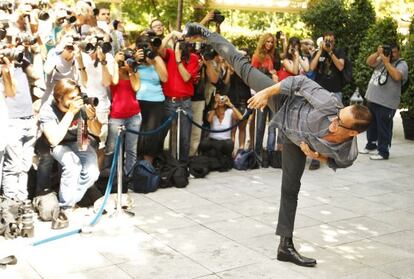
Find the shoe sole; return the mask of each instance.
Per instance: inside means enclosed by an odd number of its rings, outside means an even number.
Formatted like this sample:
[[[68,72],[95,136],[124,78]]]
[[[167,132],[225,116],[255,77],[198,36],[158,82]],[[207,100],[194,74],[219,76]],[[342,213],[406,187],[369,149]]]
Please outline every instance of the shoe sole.
[[[305,267],[312,267],[316,266],[317,262],[313,263],[306,264],[306,263],[303,264],[295,262],[290,260],[291,259],[282,255],[278,255],[277,258],[278,261],[289,262],[290,262],[297,265]]]

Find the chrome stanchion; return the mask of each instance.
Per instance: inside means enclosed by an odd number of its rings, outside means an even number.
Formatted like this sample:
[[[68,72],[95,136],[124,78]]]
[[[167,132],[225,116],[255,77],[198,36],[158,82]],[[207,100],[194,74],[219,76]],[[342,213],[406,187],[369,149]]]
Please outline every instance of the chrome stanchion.
[[[177,118],[177,149],[177,154],[176,156],[177,160],[180,160],[180,135],[181,117],[181,113],[182,109],[180,108],[178,108],[177,113],[178,113]]]
[[[118,135],[120,138],[120,144],[118,156],[117,169],[117,214],[119,217],[122,213],[122,193],[123,173],[123,146],[125,134],[125,127],[121,125],[118,129]]]

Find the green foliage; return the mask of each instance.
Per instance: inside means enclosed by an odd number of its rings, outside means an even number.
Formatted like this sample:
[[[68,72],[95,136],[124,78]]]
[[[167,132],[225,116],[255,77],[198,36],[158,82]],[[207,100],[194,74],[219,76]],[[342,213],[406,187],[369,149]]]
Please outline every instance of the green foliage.
[[[388,17],[383,19],[378,20],[377,23],[370,27],[365,37],[362,41],[360,46],[360,50],[354,65],[354,79],[362,95],[364,95],[366,91],[369,81],[373,71],[366,63],[366,60],[368,56],[376,51],[379,45],[386,43],[388,44],[399,41],[399,37],[397,33],[397,25],[396,21],[392,18]]]
[[[410,30],[411,32],[408,38],[408,40],[403,53],[403,57],[407,63],[409,71],[409,75],[410,83],[409,88],[401,96],[401,100],[400,107],[403,108],[408,109],[408,113],[410,117],[414,118],[414,31],[414,16],[411,21]]]
[[[223,34],[229,41],[239,49],[242,50],[246,50],[250,56],[254,53],[256,47],[259,40],[260,34],[253,34],[247,35],[233,34],[229,33],[227,34]]]
[[[121,6],[124,13],[128,18],[128,19],[137,24],[144,27],[148,27],[149,23],[152,19],[159,18],[162,20],[165,26],[169,26],[175,29],[177,20],[177,12],[178,0],[143,0],[139,1],[133,0],[124,0],[121,2]],[[184,23],[191,20],[194,20],[193,16],[195,11],[200,9],[199,5],[200,1],[196,0],[183,0],[183,17],[182,22]]]
[[[334,31],[338,46],[342,46],[341,40],[346,37],[348,33],[346,24],[349,18],[349,14],[346,8],[343,0],[333,0],[329,1],[321,0],[314,0],[309,3],[308,9],[303,12],[301,17],[303,21],[310,30],[314,40],[323,35],[322,34],[327,31]]]

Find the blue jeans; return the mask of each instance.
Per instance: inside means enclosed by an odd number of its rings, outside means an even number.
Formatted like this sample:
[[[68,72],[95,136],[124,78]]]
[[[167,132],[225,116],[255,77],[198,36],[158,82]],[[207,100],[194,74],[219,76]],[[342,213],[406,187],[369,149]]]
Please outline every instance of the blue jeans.
[[[180,128],[180,133],[179,137],[180,141],[180,146],[179,161],[187,162],[189,158],[191,136],[192,126],[191,122],[183,115],[181,115]],[[192,105],[191,98],[183,101],[172,101],[166,98],[165,107],[165,115],[168,116],[172,115],[175,111],[179,108],[183,109],[191,118],[192,116]],[[171,129],[170,138],[174,143],[176,139],[176,133],[175,129]],[[173,147],[172,154],[176,153]],[[173,127],[175,126],[173,123]],[[173,122],[176,123],[176,121]]]
[[[99,171],[96,152],[90,145],[87,147],[86,151],[79,151],[77,142],[71,142],[63,145],[59,145],[53,148],[52,153],[53,158],[62,166],[62,171],[59,194],[59,205],[62,207],[71,207],[81,200],[88,188],[92,186],[99,177]]]
[[[105,150],[105,168],[110,168],[112,163],[113,155],[115,147],[116,139],[118,135],[118,128],[121,126],[125,126],[126,129],[131,129],[139,132],[142,120],[140,112],[132,117],[124,119],[112,118],[109,119],[108,134]],[[125,175],[128,175],[137,161],[137,153],[138,135],[131,133],[125,132],[125,157],[124,166],[123,170]]]
[[[386,159],[390,158],[389,157],[389,149],[391,145],[393,125],[393,118],[395,114],[396,110],[385,107],[374,103],[368,102],[367,106],[370,110],[373,116],[373,120],[370,125],[367,131],[367,140],[366,149],[371,150],[377,149],[379,154]]]
[[[256,115],[257,119],[256,123],[256,135],[255,150],[257,154],[261,154],[263,143],[264,134],[266,126],[266,120],[268,115],[269,119],[269,120],[273,118],[273,112],[267,107],[263,110],[263,112],[260,110],[256,110]],[[267,151],[273,151],[275,147],[276,134],[276,130],[275,127],[272,127],[268,126],[268,134],[267,143],[266,147]]]
[[[4,154],[4,158],[2,178],[2,187],[4,195],[9,198],[14,198],[18,200],[24,200],[28,198],[28,192],[27,188],[28,178],[28,171],[30,170],[34,153],[34,147],[36,132],[36,127],[34,117],[29,117],[27,118],[19,118],[9,119],[8,139]]]

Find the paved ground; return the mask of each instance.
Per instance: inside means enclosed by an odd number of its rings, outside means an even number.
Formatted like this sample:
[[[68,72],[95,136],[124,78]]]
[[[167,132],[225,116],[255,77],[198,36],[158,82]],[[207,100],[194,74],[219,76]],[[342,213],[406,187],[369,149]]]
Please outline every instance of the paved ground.
[[[186,189],[164,189],[148,195],[132,194],[135,204],[136,217],[119,219],[104,217],[93,234],[78,235],[35,247],[28,246],[31,240],[21,239],[10,241],[0,240],[0,257],[15,253],[19,264],[0,270],[0,278],[80,278],[167,278],[201,278],[205,279],[224,278],[250,279],[261,278],[348,278],[374,278],[378,279],[401,278],[414,278],[414,142],[402,140],[401,119],[396,119],[394,143],[389,161],[370,161],[367,155],[361,155],[352,167],[334,172],[325,167],[319,170],[305,172],[296,223],[296,244],[302,253],[318,260],[317,268],[304,268],[275,260],[277,239],[274,234],[279,202],[281,170],[263,169],[245,172],[236,170],[226,173],[210,173],[206,179],[192,180]],[[43,223],[36,226],[36,240],[56,233],[49,229],[50,224]],[[78,222],[88,222],[93,217],[74,211]],[[360,137],[360,147],[364,144],[366,138]]]

